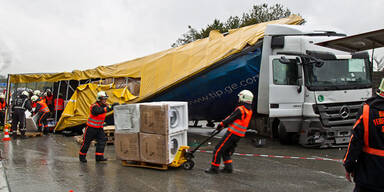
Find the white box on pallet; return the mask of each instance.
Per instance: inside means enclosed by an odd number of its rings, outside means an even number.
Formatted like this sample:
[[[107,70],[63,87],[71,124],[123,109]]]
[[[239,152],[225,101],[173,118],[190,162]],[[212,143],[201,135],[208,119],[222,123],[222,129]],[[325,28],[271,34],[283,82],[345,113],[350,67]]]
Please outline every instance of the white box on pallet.
[[[140,139],[139,144],[140,142],[140,157],[141,161],[150,163],[163,164],[169,164],[173,161],[178,150],[180,146],[187,145],[187,131],[186,130],[179,132],[168,135],[155,134],[145,133],[140,133],[139,135]]]
[[[160,134],[164,135],[179,132],[188,129],[188,106],[187,102],[152,102],[150,103],[141,103],[140,114],[141,112],[141,119],[140,130],[145,133]]]
[[[169,134],[175,133],[180,131],[187,130],[188,128],[188,103],[186,102],[161,102],[162,104],[166,104],[168,107],[169,130]]]
[[[128,104],[124,105],[118,105],[114,107],[114,117],[115,129],[117,132],[121,131],[135,133],[139,132],[140,128],[140,105],[138,104]]]
[[[187,136],[187,130],[182,130],[184,131],[177,132],[169,135],[168,138],[168,151],[169,163],[172,163],[180,146],[186,146],[188,145]]]

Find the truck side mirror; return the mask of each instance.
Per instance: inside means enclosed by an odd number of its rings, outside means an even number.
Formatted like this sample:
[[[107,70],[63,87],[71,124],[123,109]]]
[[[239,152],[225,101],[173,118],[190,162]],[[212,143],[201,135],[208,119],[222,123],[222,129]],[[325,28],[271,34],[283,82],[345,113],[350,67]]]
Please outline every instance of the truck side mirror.
[[[281,58],[279,58],[279,62],[283,64],[289,64],[294,63],[292,61],[288,59],[284,56],[281,56]]]

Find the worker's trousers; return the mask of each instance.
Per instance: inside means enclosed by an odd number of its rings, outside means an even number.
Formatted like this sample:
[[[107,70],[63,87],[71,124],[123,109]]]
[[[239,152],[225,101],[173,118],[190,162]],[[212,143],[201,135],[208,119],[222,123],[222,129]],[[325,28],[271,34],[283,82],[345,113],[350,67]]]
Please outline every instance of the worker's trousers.
[[[49,112],[38,112],[38,123],[37,121],[38,125],[38,130],[39,132],[44,131],[42,132],[47,133],[49,132],[48,127],[48,125],[47,120],[49,116]]]
[[[104,154],[104,150],[106,142],[107,139],[105,134],[103,128],[95,128],[88,126],[87,126],[85,130],[84,136],[83,139],[83,143],[80,150],[79,154],[84,156],[86,155],[92,140],[96,139],[96,154],[95,152],[96,157],[99,156],[103,156]]]
[[[221,159],[223,159],[224,164],[232,164],[232,160],[231,157],[234,152],[235,148],[236,147],[238,142],[241,138],[240,136],[235,135],[232,133],[228,131],[227,131],[225,135],[216,146],[214,151],[213,153],[212,166],[220,167]]]
[[[25,125],[25,121],[26,119],[25,114],[25,110],[21,109],[15,109],[15,110],[12,116],[12,123],[11,128],[13,132],[13,135],[16,135],[17,133],[17,132],[18,127],[21,134],[22,135],[24,135],[26,130]]]
[[[5,117],[5,111],[4,110],[0,110],[0,126],[4,126],[5,122],[4,123]]]

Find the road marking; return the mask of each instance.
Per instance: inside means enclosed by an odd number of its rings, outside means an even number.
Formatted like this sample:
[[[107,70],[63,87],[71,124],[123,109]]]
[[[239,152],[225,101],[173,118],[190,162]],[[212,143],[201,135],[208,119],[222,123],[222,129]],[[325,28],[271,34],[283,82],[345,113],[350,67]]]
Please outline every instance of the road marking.
[[[273,158],[291,159],[295,159],[310,160],[327,161],[342,162],[342,159],[325,158],[319,157],[301,157],[291,156],[275,155],[257,154],[251,154],[237,153],[233,153],[233,155],[240,156],[258,157]],[[197,152],[208,153],[213,153],[213,151],[199,150],[197,150]]]

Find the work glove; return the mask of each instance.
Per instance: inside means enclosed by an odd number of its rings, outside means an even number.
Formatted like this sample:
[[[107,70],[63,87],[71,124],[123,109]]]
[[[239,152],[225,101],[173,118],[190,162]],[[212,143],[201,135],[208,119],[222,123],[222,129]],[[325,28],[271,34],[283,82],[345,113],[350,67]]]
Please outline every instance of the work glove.
[[[221,124],[222,123],[219,123],[216,128],[216,130],[221,131],[223,128]]]
[[[116,102],[112,104],[112,108],[117,105],[118,105],[120,104]]]

